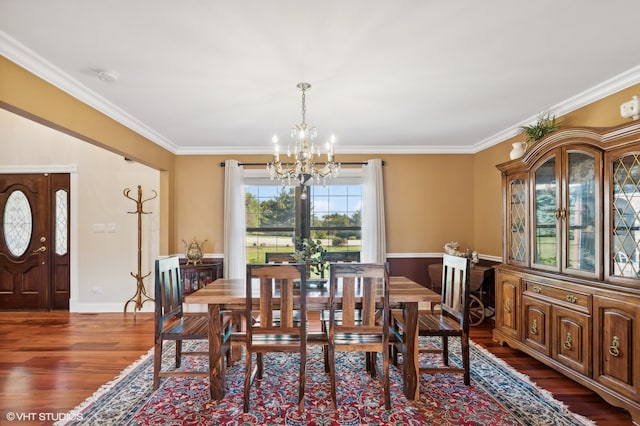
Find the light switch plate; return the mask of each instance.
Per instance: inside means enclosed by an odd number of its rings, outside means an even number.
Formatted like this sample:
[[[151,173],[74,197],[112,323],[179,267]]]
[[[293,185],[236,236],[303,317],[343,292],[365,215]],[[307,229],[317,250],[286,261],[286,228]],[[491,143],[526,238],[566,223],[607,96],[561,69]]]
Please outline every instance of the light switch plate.
[[[622,117],[627,118],[631,118],[636,121],[640,116],[640,99],[638,95],[634,95],[630,101],[621,104],[620,109],[620,113]]]

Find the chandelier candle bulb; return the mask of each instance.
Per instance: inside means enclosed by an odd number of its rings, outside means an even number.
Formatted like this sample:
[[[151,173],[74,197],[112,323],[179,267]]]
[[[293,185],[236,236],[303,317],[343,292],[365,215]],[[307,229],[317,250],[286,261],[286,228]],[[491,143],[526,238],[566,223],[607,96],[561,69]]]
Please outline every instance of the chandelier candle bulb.
[[[276,135],[274,135],[272,139],[272,141],[274,145],[274,155],[273,153],[274,158],[274,162],[278,162],[279,160],[279,150],[278,139]]]

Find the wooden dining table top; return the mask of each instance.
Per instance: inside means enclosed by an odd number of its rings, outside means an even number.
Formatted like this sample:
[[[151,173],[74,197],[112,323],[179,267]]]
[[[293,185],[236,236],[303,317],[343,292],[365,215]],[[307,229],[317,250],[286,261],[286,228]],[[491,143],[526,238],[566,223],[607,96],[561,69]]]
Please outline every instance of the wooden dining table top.
[[[188,304],[208,304],[231,305],[244,303],[246,290],[245,279],[237,279],[221,278],[192,293],[185,296],[184,302]],[[389,294],[390,304],[426,302],[440,302],[440,295],[432,290],[406,277],[400,276],[390,276],[389,281]],[[307,288],[306,293],[307,303],[328,303],[329,299],[328,284],[321,288]],[[259,293],[254,296],[259,299]]]

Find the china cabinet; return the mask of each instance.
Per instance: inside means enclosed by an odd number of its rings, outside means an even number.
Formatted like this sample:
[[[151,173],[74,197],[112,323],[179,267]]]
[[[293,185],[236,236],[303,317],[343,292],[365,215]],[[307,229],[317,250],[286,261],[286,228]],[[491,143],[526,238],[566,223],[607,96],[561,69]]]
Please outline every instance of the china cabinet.
[[[600,394],[605,400],[630,412],[635,424],[640,424],[640,350],[634,350],[640,343],[640,191],[640,122],[608,129],[574,128],[560,130],[540,140],[523,157],[497,165],[502,174],[503,210],[503,263],[496,266],[496,320],[493,335],[495,340],[523,351]]]

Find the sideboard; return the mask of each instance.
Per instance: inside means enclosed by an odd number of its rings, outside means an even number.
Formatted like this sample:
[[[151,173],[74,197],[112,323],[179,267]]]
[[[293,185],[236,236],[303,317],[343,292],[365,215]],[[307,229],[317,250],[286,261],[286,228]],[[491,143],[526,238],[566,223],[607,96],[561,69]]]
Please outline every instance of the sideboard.
[[[523,351],[596,392],[611,404],[629,410],[635,424],[640,424],[640,327],[640,122],[609,129],[569,128],[552,133],[532,146],[523,157],[497,165],[502,174],[503,234],[503,263],[495,267],[496,316],[493,336],[495,340]]]

